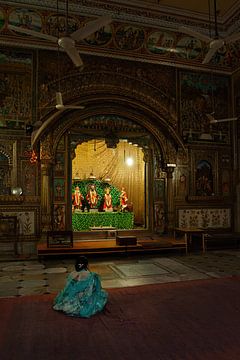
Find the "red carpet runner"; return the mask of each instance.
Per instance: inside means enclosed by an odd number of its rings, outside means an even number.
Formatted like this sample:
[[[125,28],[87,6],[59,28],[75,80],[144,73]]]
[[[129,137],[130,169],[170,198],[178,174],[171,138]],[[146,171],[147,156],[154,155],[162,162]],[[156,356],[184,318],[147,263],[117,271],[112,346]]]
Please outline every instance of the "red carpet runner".
[[[53,295],[30,296],[14,298],[0,298],[0,360],[18,360],[22,359],[45,360],[134,360],[150,359],[157,360],[235,360],[240,359],[240,277],[226,278],[142,286],[109,290],[109,301],[106,311],[89,319],[72,318],[51,310]]]

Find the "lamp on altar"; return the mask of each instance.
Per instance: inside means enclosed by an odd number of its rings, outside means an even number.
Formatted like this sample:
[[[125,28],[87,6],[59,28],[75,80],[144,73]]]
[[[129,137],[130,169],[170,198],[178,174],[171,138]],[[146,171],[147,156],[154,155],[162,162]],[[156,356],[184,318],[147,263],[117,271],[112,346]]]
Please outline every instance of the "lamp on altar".
[[[129,166],[132,166],[133,164],[133,158],[132,157],[128,157],[126,160],[126,164]]]

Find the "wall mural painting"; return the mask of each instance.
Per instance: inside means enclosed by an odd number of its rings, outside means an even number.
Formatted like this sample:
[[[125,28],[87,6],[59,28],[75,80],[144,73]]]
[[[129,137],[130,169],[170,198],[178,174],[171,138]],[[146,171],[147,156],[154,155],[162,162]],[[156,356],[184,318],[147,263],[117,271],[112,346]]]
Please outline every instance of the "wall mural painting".
[[[228,44],[228,45],[224,54],[224,57],[222,53],[222,57],[221,62],[223,65],[229,66],[234,68],[239,67],[240,51],[240,41],[235,41],[235,42]],[[224,47],[225,49],[225,46]]]
[[[219,208],[209,209],[203,208],[201,209],[178,209],[178,223],[179,227],[185,227],[210,228],[208,227],[217,228],[231,228],[231,210],[226,208]]]
[[[56,156],[56,162],[54,166],[54,175],[57,176],[64,176],[65,172],[65,164],[64,153],[57,153]]]
[[[177,42],[176,47],[176,54],[182,58],[187,59],[195,59],[201,54],[202,50],[202,45],[201,41],[192,37],[183,37]]]
[[[188,142],[201,141],[228,143],[229,141],[229,124],[224,122],[225,123],[210,124],[210,121],[207,115],[213,113],[215,118],[219,119],[228,117],[228,104],[230,83],[227,77],[199,73],[181,72],[180,75],[181,97],[180,105],[181,107],[180,114],[181,112],[182,135],[184,140]]]
[[[103,27],[85,39],[84,40],[87,44],[97,46],[102,46],[107,44],[112,38],[112,29],[110,25],[108,25]]]
[[[155,54],[162,54],[160,55],[170,54],[172,50],[173,51],[174,51],[173,47],[175,42],[175,39],[173,35],[168,33],[169,32],[164,32],[156,31],[151,34],[148,38],[146,44],[147,49],[151,52]]]
[[[159,233],[163,233],[165,230],[165,215],[164,202],[157,202],[155,203],[154,204],[154,215],[155,231]]]
[[[65,195],[65,180],[60,178],[55,178],[54,181],[54,200],[57,201],[64,201]]]
[[[25,124],[28,123],[32,116],[32,110],[31,97],[32,93],[31,89],[32,79],[32,54],[25,52],[4,49],[0,49],[0,62],[2,70],[0,74],[0,128],[19,130],[25,129]]]
[[[228,169],[223,169],[222,172],[222,192],[223,196],[229,196],[230,192],[230,181],[231,177],[230,172]]]
[[[59,204],[55,204],[54,207],[54,230],[61,231],[65,230],[65,205]]]
[[[47,20],[46,25],[47,33],[53,36],[60,37],[66,34],[66,17],[61,15],[54,14],[50,16],[49,16]],[[67,30],[69,34],[73,33],[75,31],[79,28],[79,24],[76,18],[69,16],[68,19],[68,28]]]
[[[42,22],[41,17],[38,13],[34,11],[29,9],[19,8],[20,9],[16,9],[10,13],[9,18],[9,22],[11,25],[23,27],[32,30],[37,31],[41,31],[42,26]],[[24,35],[27,36],[29,35]]]
[[[22,167],[21,171],[22,177],[22,184],[23,194],[26,195],[36,195],[36,184],[37,172],[37,168],[35,164],[33,164],[28,160],[22,160],[21,163],[21,167]]]
[[[115,39],[116,45],[122,50],[134,50],[138,49],[143,46],[144,41],[144,37],[145,37],[143,29],[132,26],[122,26],[117,29]]]
[[[0,29],[3,28],[3,27],[5,23],[5,19],[3,11],[0,9]]]
[[[57,146],[57,151],[60,151],[58,152],[63,151],[65,150],[65,138],[63,135],[60,140],[59,141],[59,142]]]
[[[11,175],[9,162],[9,158],[4,154],[0,152],[0,195],[8,195],[10,192],[10,183],[11,183],[10,179]]]
[[[213,173],[211,164],[207,161],[206,160],[202,160],[198,162],[196,169],[196,195],[199,196],[209,196],[214,195],[213,190]]]
[[[35,212],[33,211],[4,211],[4,215],[11,216],[17,216],[19,223],[19,231],[20,235],[34,235],[35,233]]]

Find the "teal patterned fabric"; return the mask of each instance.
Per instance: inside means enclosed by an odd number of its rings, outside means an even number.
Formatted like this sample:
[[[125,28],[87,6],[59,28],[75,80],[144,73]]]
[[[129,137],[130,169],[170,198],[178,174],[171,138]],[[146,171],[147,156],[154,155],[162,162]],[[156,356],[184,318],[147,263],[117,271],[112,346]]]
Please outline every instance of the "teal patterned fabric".
[[[54,301],[53,309],[59,311],[63,311],[67,315],[72,316],[89,318],[91,316],[102,310],[106,304],[108,296],[107,292],[102,289],[100,280],[99,275],[93,272],[90,272],[86,270],[83,270],[79,272],[74,271],[68,275],[67,281],[64,289],[59,292]]]
[[[130,212],[96,212],[82,213],[72,213],[72,227],[73,231],[90,230],[90,227],[101,226],[106,226],[115,227],[118,229],[132,229],[134,224],[134,213]]]

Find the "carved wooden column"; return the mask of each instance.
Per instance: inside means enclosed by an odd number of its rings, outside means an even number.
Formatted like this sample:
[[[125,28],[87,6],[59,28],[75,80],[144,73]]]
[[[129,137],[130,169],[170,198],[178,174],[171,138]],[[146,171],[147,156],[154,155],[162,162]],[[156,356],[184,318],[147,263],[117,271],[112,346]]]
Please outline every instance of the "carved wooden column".
[[[50,134],[44,138],[40,145],[40,149],[41,171],[41,231],[46,232],[52,229],[52,188],[51,184],[52,180],[52,166],[53,162],[52,143],[52,138]]]
[[[173,188],[173,174],[175,167],[173,166],[168,166],[166,167],[167,179],[167,228],[168,232],[173,232],[175,226],[174,221],[174,207]]]

